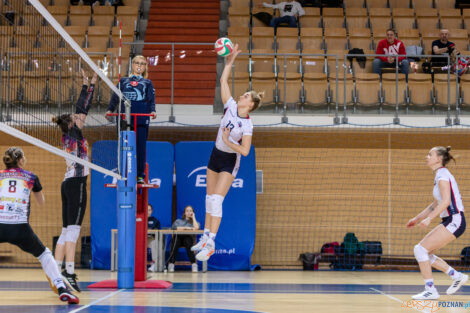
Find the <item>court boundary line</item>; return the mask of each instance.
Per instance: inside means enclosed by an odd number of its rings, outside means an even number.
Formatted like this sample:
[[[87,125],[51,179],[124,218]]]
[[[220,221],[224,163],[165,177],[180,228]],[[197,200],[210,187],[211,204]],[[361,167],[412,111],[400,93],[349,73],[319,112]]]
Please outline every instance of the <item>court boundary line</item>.
[[[94,301],[93,301],[87,305],[81,307],[71,311],[68,313],[75,313],[85,309],[94,305],[100,302],[117,294],[121,292],[127,290],[125,289],[120,289],[105,296]]]
[[[388,298],[400,303],[403,303],[403,301],[397,298],[387,294],[381,291],[374,288],[369,288],[369,289],[385,296],[388,297]],[[413,309],[420,312],[425,313],[429,313],[428,311],[420,310],[419,310],[416,308],[412,307],[412,309]]]

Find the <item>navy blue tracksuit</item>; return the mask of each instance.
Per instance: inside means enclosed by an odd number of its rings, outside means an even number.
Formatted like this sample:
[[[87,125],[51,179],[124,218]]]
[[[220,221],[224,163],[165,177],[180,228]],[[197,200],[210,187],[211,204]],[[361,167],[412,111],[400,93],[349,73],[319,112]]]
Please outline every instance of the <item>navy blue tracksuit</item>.
[[[155,112],[155,90],[151,81],[142,77],[142,76],[131,75],[130,77],[121,78],[120,83],[120,89],[124,96],[131,101],[131,113],[147,113]],[[137,177],[145,177],[146,149],[146,144],[148,136],[149,122],[149,117],[138,117],[137,118],[136,140],[137,152]],[[119,97],[113,93],[110,103],[108,107],[108,111],[114,112],[119,101]],[[124,101],[121,102],[121,113],[125,113]],[[134,126],[134,118],[131,119],[132,129]]]

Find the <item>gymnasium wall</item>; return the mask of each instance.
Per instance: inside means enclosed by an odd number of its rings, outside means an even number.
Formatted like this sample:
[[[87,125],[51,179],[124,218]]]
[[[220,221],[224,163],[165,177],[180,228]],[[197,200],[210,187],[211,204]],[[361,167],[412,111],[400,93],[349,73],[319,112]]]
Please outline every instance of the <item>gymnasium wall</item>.
[[[457,157],[457,163],[449,167],[456,178],[465,203],[470,208],[468,197],[470,193],[470,134],[460,130],[419,130],[313,129],[287,128],[255,128],[253,143],[256,148],[257,169],[264,171],[264,189],[257,199],[256,243],[252,262],[260,264],[266,268],[299,268],[301,264],[298,260],[299,253],[319,251],[323,242],[342,241],[345,233],[351,231],[355,233],[359,240],[381,240],[385,254],[412,256],[412,248],[426,233],[422,230],[406,230],[405,223],[432,201],[433,173],[425,166],[425,156],[431,147],[437,145],[451,145]],[[23,146],[28,159],[27,168],[38,174],[43,185],[47,204],[41,209],[32,201],[31,224],[45,244],[52,249],[52,237],[59,234],[61,226],[60,184],[65,170],[65,161],[32,146]],[[151,129],[149,140],[175,142],[186,140],[214,140],[217,128],[160,127]],[[0,243],[0,255],[2,266],[11,265],[39,266],[34,257],[26,257],[24,253]],[[470,231],[453,243],[438,254],[457,256],[469,240]],[[19,145],[15,139],[2,135],[0,142],[1,152],[11,145]],[[87,129],[86,134],[91,144],[104,129]],[[89,235],[89,205],[81,235]],[[14,251],[8,259],[2,257],[3,250]]]

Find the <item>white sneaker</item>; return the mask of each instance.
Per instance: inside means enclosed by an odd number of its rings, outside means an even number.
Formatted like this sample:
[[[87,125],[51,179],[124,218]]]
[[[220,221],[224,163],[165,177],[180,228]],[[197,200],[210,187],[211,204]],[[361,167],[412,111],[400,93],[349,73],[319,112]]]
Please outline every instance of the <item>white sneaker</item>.
[[[198,268],[197,263],[192,263],[192,272],[197,273],[198,272]]]
[[[175,267],[174,263],[169,263],[168,266],[168,272],[174,272],[174,267]]]
[[[458,278],[454,279],[452,285],[447,289],[446,293],[449,295],[453,294],[459,290],[461,286],[462,286],[467,282],[469,277],[466,274],[460,273],[460,275]]]
[[[413,296],[412,295],[412,299],[417,300],[435,300],[439,298],[440,296],[436,288],[432,288],[434,289],[427,289],[420,293]]]
[[[201,236],[197,244],[191,247],[191,251],[201,251],[204,247],[206,244],[208,238],[209,240],[209,237],[204,235],[202,236]]]
[[[196,259],[203,262],[208,260],[210,257],[210,256],[214,254],[215,250],[215,244],[213,240],[208,240],[205,245],[203,249],[196,255]]]
[[[151,272],[155,272],[156,271],[155,267],[155,263],[154,263],[149,267],[148,271]]]

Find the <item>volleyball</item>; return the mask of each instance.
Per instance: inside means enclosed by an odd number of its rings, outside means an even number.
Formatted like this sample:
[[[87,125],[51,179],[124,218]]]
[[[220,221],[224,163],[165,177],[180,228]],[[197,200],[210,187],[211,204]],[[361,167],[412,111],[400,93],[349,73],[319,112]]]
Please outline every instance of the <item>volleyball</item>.
[[[223,37],[216,40],[214,47],[217,54],[224,57],[230,54],[233,50],[233,44],[229,38]]]

